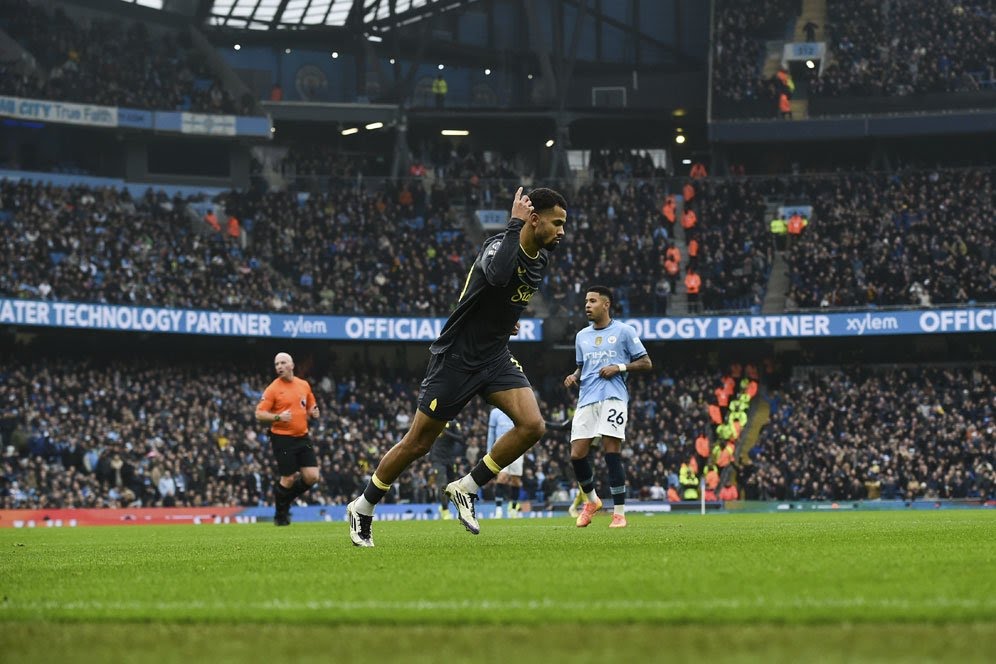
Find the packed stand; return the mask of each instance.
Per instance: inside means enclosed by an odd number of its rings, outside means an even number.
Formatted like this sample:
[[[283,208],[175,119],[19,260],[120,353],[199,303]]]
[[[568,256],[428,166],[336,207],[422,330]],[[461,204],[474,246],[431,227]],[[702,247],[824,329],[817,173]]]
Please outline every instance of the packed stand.
[[[4,94],[82,103],[143,109],[190,111],[207,113],[248,114],[252,112],[252,99],[233,100],[220,82],[211,72],[205,60],[195,50],[188,34],[184,30],[156,32],[140,22],[128,24],[116,18],[76,20],[59,7],[49,10],[26,0],[3,3],[0,12],[0,27],[35,57],[44,73],[44,80],[8,73],[0,78],[0,93]]]
[[[254,409],[272,376],[232,362],[158,362],[148,359],[25,359],[8,357],[0,368],[1,438],[0,508],[207,505],[248,506],[270,504],[275,471],[267,428],[254,420]],[[321,375],[299,372],[311,382],[322,415],[310,428],[323,479],[306,497],[314,504],[345,504],[364,486],[378,459],[402,436],[410,424],[421,374],[370,367],[364,370]],[[638,499],[659,498],[659,488],[677,485],[679,466],[694,453],[696,439],[711,429],[705,405],[720,382],[708,372],[676,373],[664,371],[631,378],[630,428],[623,452],[631,495]],[[573,479],[569,461],[568,431],[552,431],[527,454],[523,479],[524,499],[538,506],[568,498]],[[448,461],[460,475],[468,471],[486,453],[488,406],[476,399],[459,417],[465,437]],[[389,502],[434,503],[445,482],[435,474],[432,455],[413,463],[386,497]],[[576,394],[570,396],[557,379],[540,380],[544,417],[555,422],[568,420]]]
[[[294,189],[303,191],[326,190],[334,187],[336,183],[358,182],[368,177],[383,177],[389,175],[391,165],[382,154],[356,153],[345,152],[340,149],[321,144],[306,144],[294,143],[288,147],[285,153],[274,166],[275,170],[281,174]]]
[[[292,303],[282,305],[298,311],[361,313],[387,315],[447,316],[454,306],[477,251],[450,215],[445,190],[436,188],[427,193],[420,183],[402,183],[371,192],[344,188],[328,194],[307,196],[290,193],[271,193],[252,203],[254,222],[253,237],[268,239],[256,244],[260,258],[298,286]]]
[[[765,232],[764,214],[765,204],[761,193],[744,179],[713,180],[703,179],[694,184],[698,190],[689,207],[696,212],[698,223],[686,230],[686,236],[695,241],[699,257],[693,263],[702,280],[701,295],[702,308],[707,311],[732,310],[748,310],[759,313],[764,297],[770,270],[770,263],[767,244],[763,240]]]
[[[741,469],[742,488],[746,499],[777,500],[838,500],[885,499],[889,500],[996,499],[996,366],[984,365],[968,368],[850,368],[809,374],[792,381],[790,386],[777,394],[771,420],[750,455],[753,462]]]
[[[203,220],[191,217],[187,201],[149,192],[136,201],[124,190],[77,187],[64,188],[26,182],[0,182],[0,226],[9,239],[0,250],[0,294],[20,298],[222,310],[392,314],[446,316],[452,310],[475,252],[460,231],[449,228],[446,199],[414,185],[365,194],[350,190],[319,196],[277,193],[260,196],[232,193],[216,206],[234,216],[220,220],[210,204]],[[242,242],[243,232],[257,241]]]
[[[460,229],[462,222],[451,210],[448,190],[437,183],[428,191],[415,179],[372,189],[342,187],[324,194],[231,192],[216,203],[198,203],[209,210],[202,221],[191,216],[193,202],[150,192],[135,200],[124,190],[56,186],[10,181],[0,182],[0,225],[11,240],[0,251],[0,293],[19,298],[210,309],[446,316],[452,310],[477,249]],[[621,314],[666,314],[668,293],[673,292],[663,266],[671,232],[658,209],[661,192],[651,184],[626,186],[594,184],[570,195],[572,230],[554,256],[543,289],[555,314],[581,314],[575,298],[588,284],[601,283],[617,289]],[[745,202],[722,185],[703,186],[702,220],[696,229],[702,254],[690,257],[703,274],[703,301],[707,309],[742,307],[757,298],[765,268],[745,234],[752,226],[735,208]],[[230,216],[218,219],[214,208]]]
[[[993,37],[993,22],[996,18],[996,4],[989,0],[962,3],[949,0],[905,0],[891,3],[878,0],[828,0],[827,5],[829,31],[828,48],[833,57],[820,76],[811,82],[810,95],[815,97],[867,96],[895,97],[916,94],[973,91],[996,82],[996,41]]]
[[[718,428],[710,412],[729,390],[730,373],[665,371],[631,377],[630,421],[623,453],[632,500],[695,500],[700,478],[706,479],[706,499],[814,500],[996,498],[995,373],[992,366],[971,368],[852,369],[809,376],[771,394],[773,416],[745,466],[740,464],[720,427],[736,425],[734,403],[750,390],[749,381],[734,381],[728,418]],[[0,461],[0,508],[160,506],[257,506],[270,504],[275,473],[267,429],[254,420],[254,408],[270,376],[232,363],[158,364],[149,360],[23,360],[9,357],[0,371],[2,457]],[[306,496],[311,504],[344,504],[364,487],[378,460],[409,427],[420,376],[402,371],[370,368],[333,375],[309,375],[322,415],[310,428],[321,472],[320,484]],[[522,498],[535,508],[569,500],[572,482],[567,431],[552,430],[526,455]],[[443,462],[458,476],[468,471],[485,453],[488,406],[476,399],[459,417],[464,437]],[[432,454],[415,462],[392,487],[386,502],[433,503],[446,483]],[[574,399],[552,378],[541,381],[541,410],[549,421],[566,421]],[[741,490],[737,490],[726,466],[734,466]]]
[[[639,181],[622,186],[614,182],[585,185],[569,197],[569,230],[549,268],[542,290],[555,315],[584,313],[578,303],[588,285],[599,284],[613,288],[619,315],[666,315],[672,295],[678,292],[680,279],[691,293],[689,273],[697,274],[696,296],[699,311],[750,310],[761,305],[770,267],[763,223],[764,205],[749,183],[701,179],[687,182],[680,189],[684,199],[681,215],[675,217],[672,197],[655,184]],[[678,225],[682,226],[685,247],[677,247]]]
[[[904,305],[927,306],[948,303],[996,302],[996,229],[991,222],[996,214],[993,186],[993,170],[966,170],[911,172],[897,175],[859,174],[829,178],[804,178],[786,184],[798,197],[813,203],[814,219],[793,242],[788,259],[791,285],[786,306],[792,308]]]
[[[665,170],[657,168],[651,155],[645,151],[617,149],[593,150],[590,155],[589,168],[593,179],[600,180],[613,180],[621,182],[636,178],[646,179],[666,176]]]
[[[0,294],[19,298],[227,310],[265,307],[284,292],[288,298],[293,289],[226,233],[198,233],[187,213],[185,201],[149,191],[143,198],[134,199],[123,189],[76,187],[62,188],[49,185],[5,180],[0,185],[0,227],[8,239],[0,250]]]
[[[790,0],[764,0],[760,2],[745,3],[734,0],[724,0],[716,5],[715,45],[712,69],[713,89],[716,101],[722,104],[774,100],[775,94],[770,81],[762,79],[762,68],[766,52],[766,39],[783,39],[790,21],[798,11],[798,3]]]

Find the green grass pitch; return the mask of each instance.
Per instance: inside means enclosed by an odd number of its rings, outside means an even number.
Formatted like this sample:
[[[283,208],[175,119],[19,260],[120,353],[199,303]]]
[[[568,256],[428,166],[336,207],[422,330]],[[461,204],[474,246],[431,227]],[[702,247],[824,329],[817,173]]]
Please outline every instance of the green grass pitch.
[[[630,528],[610,531],[605,513],[584,530],[567,518],[482,521],[482,533],[474,538],[455,522],[375,522],[375,549],[351,547],[344,523],[301,523],[282,529],[269,524],[0,530],[0,661],[23,661],[115,661],[194,662],[199,661],[610,662],[720,659],[724,661],[993,661],[996,656],[996,511],[941,511],[630,516]]]

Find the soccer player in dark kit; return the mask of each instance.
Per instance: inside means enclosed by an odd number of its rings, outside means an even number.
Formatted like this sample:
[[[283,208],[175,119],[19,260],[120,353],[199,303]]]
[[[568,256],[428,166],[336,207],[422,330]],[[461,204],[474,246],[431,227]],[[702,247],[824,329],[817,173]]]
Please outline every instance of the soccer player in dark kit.
[[[521,366],[508,349],[508,339],[517,329],[520,317],[539,287],[552,250],[561,242],[567,217],[566,202],[561,194],[542,187],[524,195],[521,186],[515,194],[509,222],[504,232],[487,239],[469,271],[457,305],[430,349],[431,355],[418,398],[418,408],[409,431],[381,460],[362,494],[346,506],[350,537],[355,546],[374,547],[371,531],[374,509],[391,485],[412,462],[426,454],[444,428],[476,394],[508,414],[515,426],[499,438],[492,449],[467,475],[446,485],[445,493],[457,509],[461,523],[475,536],[480,530],[475,508],[478,490],[539,440],[546,429],[534,394]]]

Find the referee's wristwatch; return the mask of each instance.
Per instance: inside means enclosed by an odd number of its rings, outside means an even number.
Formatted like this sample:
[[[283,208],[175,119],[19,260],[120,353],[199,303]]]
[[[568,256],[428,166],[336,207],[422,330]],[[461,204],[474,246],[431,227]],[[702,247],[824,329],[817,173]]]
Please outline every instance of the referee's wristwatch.
[[[275,414],[277,415],[274,415],[273,423],[279,422],[281,419],[281,418],[280,414]]]

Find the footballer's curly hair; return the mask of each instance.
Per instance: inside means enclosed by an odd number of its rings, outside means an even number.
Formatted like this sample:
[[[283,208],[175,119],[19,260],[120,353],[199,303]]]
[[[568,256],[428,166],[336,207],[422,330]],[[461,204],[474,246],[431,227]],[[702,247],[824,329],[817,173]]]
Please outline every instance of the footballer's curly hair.
[[[540,212],[548,210],[558,206],[565,210],[567,209],[566,199],[560,193],[548,188],[538,188],[531,191],[527,194],[535,212]]]

